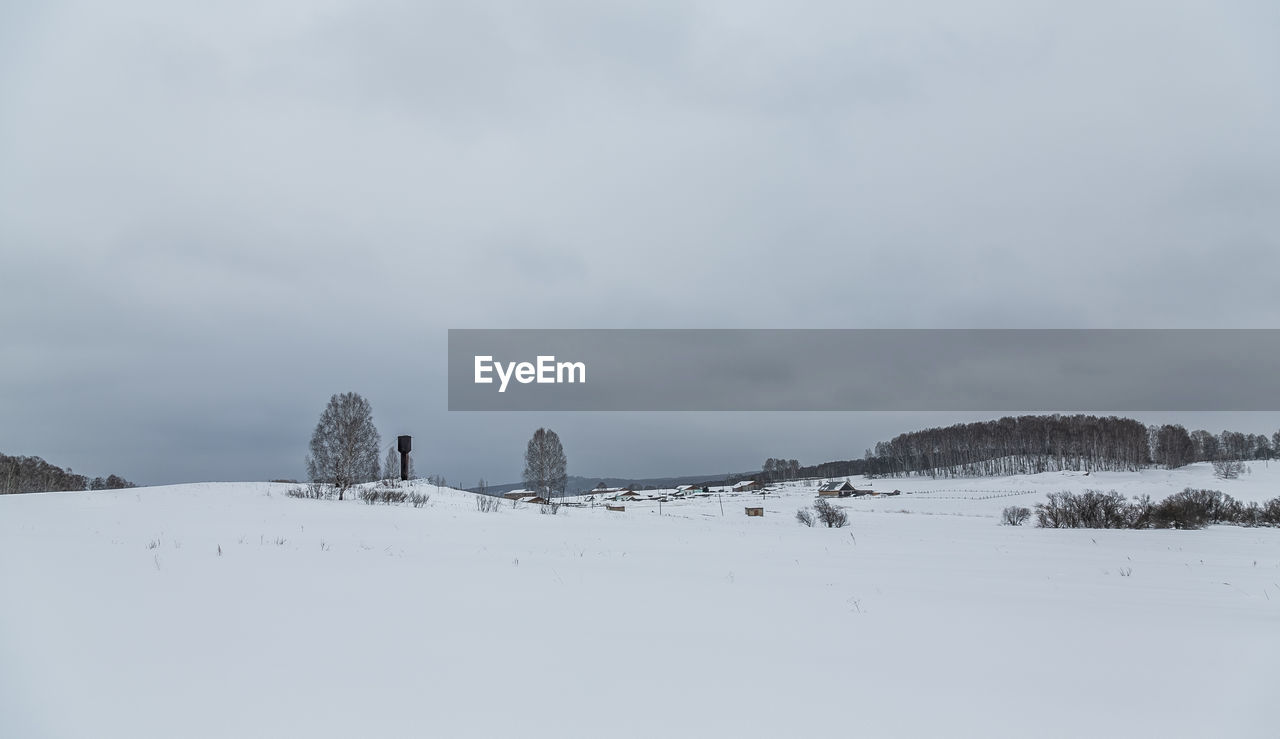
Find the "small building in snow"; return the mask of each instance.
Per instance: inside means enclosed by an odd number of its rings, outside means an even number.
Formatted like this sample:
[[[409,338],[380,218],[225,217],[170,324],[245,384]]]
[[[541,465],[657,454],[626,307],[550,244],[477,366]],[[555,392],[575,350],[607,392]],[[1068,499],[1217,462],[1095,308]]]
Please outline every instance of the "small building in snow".
[[[828,482],[820,486],[818,490],[818,494],[823,497],[846,497],[870,494],[870,490],[859,490],[851,483],[846,480]]]
[[[626,495],[636,496],[636,495],[630,488],[624,487],[612,488],[602,487],[598,487],[590,491],[590,495],[600,496],[607,498],[615,498]]]

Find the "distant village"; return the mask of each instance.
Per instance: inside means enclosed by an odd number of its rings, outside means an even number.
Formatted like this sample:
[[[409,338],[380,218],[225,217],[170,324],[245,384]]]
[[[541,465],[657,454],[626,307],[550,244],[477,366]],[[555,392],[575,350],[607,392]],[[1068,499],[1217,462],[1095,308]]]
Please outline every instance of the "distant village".
[[[611,487],[602,482],[590,490],[549,500],[534,491],[523,489],[514,490],[503,493],[500,497],[522,504],[539,504],[554,503],[572,506],[587,507],[596,505],[621,504],[628,502],[665,502],[717,496],[738,496],[747,494],[765,496],[778,490],[782,483],[766,484],[756,480],[741,480],[728,485],[688,484],[668,489],[634,489],[630,487]],[[869,496],[893,496],[901,494],[899,490],[883,491],[857,487],[847,480],[837,480],[821,483],[817,489],[818,495],[825,498],[839,498]]]

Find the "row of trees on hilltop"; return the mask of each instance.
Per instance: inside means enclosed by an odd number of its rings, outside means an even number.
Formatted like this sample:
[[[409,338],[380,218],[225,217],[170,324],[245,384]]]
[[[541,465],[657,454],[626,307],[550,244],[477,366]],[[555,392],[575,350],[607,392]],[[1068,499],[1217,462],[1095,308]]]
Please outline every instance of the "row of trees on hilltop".
[[[777,459],[770,457],[764,463],[762,469],[762,476],[765,482],[771,482],[798,479],[801,473],[801,466],[797,459]]]
[[[0,454],[0,494],[29,492],[101,490],[130,488],[136,485],[121,477],[113,474],[106,477],[91,478],[74,472],[69,468],[61,468],[35,456],[11,456]]]
[[[873,474],[896,475],[919,473],[934,477],[960,477],[995,476],[1069,470],[1137,470],[1149,463],[1148,432],[1145,425],[1133,419],[1082,415],[1055,415],[1005,417],[991,421],[966,423],[905,433],[876,445]]]
[[[1204,430],[1188,431],[1181,425],[1173,424],[1149,428],[1149,442],[1153,464],[1173,468],[1196,462],[1242,461],[1249,460],[1268,460],[1274,457],[1280,448],[1280,430],[1273,434],[1271,439],[1261,434],[1247,434],[1240,432],[1224,431],[1216,435]]]
[[[1050,471],[1135,470],[1152,465],[1174,468],[1197,462],[1268,460],[1280,453],[1280,430],[1271,436],[1230,431],[1214,434],[1205,430],[1188,431],[1180,424],[1149,426],[1128,418],[1081,415],[1028,415],[927,429],[902,434],[867,451],[863,460],[825,463],[814,468],[820,477],[864,474],[873,476],[926,475],[932,477],[965,477],[1031,474]]]

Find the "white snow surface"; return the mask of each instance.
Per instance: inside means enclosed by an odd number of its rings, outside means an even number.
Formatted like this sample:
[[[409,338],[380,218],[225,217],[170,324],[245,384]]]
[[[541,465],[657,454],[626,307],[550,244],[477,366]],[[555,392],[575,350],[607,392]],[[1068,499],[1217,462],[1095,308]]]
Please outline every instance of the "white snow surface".
[[[1094,488],[1159,498],[1188,486],[1217,488],[1247,502],[1280,496],[1280,468],[1254,463],[1241,480],[1215,480],[1207,464],[1176,470],[949,480],[851,478],[861,487],[904,494],[833,501],[851,513],[848,529],[804,528],[793,514],[813,501],[818,481],[788,485],[765,495],[747,494],[626,503],[625,513],[575,507],[542,516],[537,505],[480,513],[469,493],[416,483],[432,500],[423,508],[287,498],[288,484],[211,483],[112,491],[0,496],[0,737],[307,737],[1239,737],[1276,737],[1275,692],[1280,683],[1280,530],[1216,526],[1200,531],[1047,530],[997,525],[1003,506],[1032,506],[1048,492]],[[764,518],[747,518],[743,507],[763,504]]]

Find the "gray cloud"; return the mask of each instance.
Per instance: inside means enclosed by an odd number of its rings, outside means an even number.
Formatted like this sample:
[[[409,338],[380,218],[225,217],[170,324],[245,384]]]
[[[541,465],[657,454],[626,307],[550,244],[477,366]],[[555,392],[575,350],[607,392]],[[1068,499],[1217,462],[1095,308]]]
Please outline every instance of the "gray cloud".
[[[190,7],[132,0],[124,3],[8,3],[0,19],[0,450],[153,481],[298,475],[309,431],[330,393],[353,389],[370,396],[386,436],[404,429],[423,435],[441,473],[458,478],[515,476],[522,442],[537,425],[556,424],[591,471],[702,471],[689,448],[730,468],[758,463],[759,453],[849,457],[899,426],[862,415],[769,417],[745,425],[738,416],[464,416],[445,412],[445,329],[466,327],[1274,327],[1280,319],[1274,277],[1279,266],[1280,54],[1268,32],[1280,18],[1272,4],[1237,2],[1191,7],[1154,3],[1106,9],[1045,3],[890,6],[877,4],[677,3],[261,3]]]

